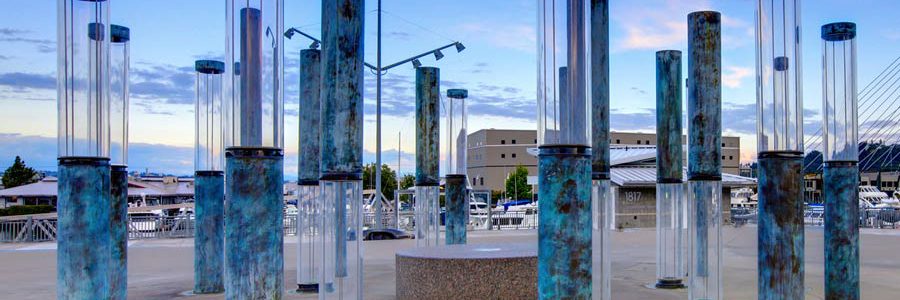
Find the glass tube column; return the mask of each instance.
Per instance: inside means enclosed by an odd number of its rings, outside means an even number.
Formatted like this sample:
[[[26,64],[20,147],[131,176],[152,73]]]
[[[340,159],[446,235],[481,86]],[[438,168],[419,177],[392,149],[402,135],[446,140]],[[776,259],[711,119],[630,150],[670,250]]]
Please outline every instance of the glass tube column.
[[[579,0],[539,0],[538,5],[538,91],[537,95],[538,115],[538,125],[537,136],[539,148],[538,163],[539,206],[538,251],[538,294],[541,299],[576,298],[583,299],[592,298],[592,250],[593,244],[591,182],[592,165],[591,112],[592,107],[591,54],[591,1]]]
[[[322,0],[322,79],[321,100],[320,181],[323,210],[320,234],[322,241],[322,256],[319,281],[319,299],[363,299],[362,191],[363,112],[364,32],[365,8],[363,0]]]
[[[298,184],[297,245],[297,292],[318,292],[318,278],[321,250],[321,242],[318,236],[318,229],[321,212],[321,203],[319,195],[320,105],[321,75],[321,54],[319,49],[305,49],[300,51],[299,92],[300,111],[299,122],[299,148]]]
[[[591,93],[591,116],[592,156],[591,160],[592,184],[591,202],[592,214],[592,295],[593,299],[611,300],[611,232],[615,227],[615,209],[616,193],[611,189],[610,178],[609,96],[609,4],[607,0],[591,0],[590,5],[591,17],[590,21]]]
[[[467,124],[466,101],[469,92],[464,89],[447,89],[447,100],[444,105],[444,111],[446,138],[444,145],[445,178],[445,205],[446,209],[445,222],[445,238],[446,244],[466,244],[467,236],[466,230],[469,216],[469,198],[466,172],[467,168]]]
[[[111,261],[111,174],[109,154],[110,124],[110,37],[110,14],[109,1],[57,0],[57,37],[58,147],[59,178],[58,187],[57,276],[56,283],[57,299],[111,299],[109,276]]]
[[[195,177],[194,192],[195,202],[194,277],[193,293],[198,294],[220,293],[224,291],[224,199],[225,195],[224,166],[224,136],[223,79],[225,68],[224,62],[212,60],[197,60],[195,64],[196,77],[195,114]]]
[[[758,185],[758,299],[802,299],[804,294],[804,258],[803,181],[802,84],[800,34],[800,0],[758,0],[756,14],[757,18],[756,27],[758,159],[759,166]]]
[[[824,141],[823,196],[825,204],[825,299],[860,299],[859,280],[859,212],[857,188],[859,184],[858,155],[857,87],[856,78],[856,24],[847,22],[825,24],[821,29],[821,37],[823,41],[823,79]]]
[[[440,192],[439,163],[439,149],[440,70],[434,67],[417,67],[416,72],[416,171],[415,194],[415,215],[416,247],[435,246],[440,244],[439,232],[440,228],[440,209],[439,196]]]
[[[684,273],[684,231],[682,226],[685,217],[683,213],[684,199],[682,129],[682,91],[681,52],[675,49],[656,52],[656,78],[657,156],[656,163],[657,173],[656,196],[656,264],[657,288],[673,289],[684,287],[683,281]]]
[[[110,130],[110,148],[111,182],[110,192],[111,196],[111,209],[110,230],[111,238],[110,290],[112,299],[126,299],[127,293],[127,256],[128,222],[127,212],[128,204],[128,188],[127,155],[128,143],[129,67],[130,31],[127,27],[111,24],[110,60]]]
[[[227,208],[225,214],[225,296],[229,299],[281,298],[283,293],[283,145],[283,14],[283,0],[240,1],[226,0],[225,106],[226,110],[226,164],[225,168]],[[239,74],[234,66],[240,62]]]
[[[688,235],[690,239],[689,299],[723,299],[721,268],[722,234],[722,212],[721,155],[722,151],[721,136],[721,14],[713,11],[702,11],[688,14],[688,115],[687,119],[689,127],[688,140],[688,206],[689,210]]]

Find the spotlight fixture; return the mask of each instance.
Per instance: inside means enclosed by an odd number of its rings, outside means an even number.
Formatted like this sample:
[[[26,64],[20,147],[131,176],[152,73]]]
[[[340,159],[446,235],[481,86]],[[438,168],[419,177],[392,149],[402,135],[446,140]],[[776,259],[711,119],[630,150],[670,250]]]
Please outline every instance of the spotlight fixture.
[[[289,30],[284,33],[284,36],[289,39],[291,39],[294,34],[295,29],[291,28]]]
[[[442,59],[444,57],[443,53],[439,50],[435,50],[433,54],[434,54],[435,59],[438,60]]]
[[[421,67],[421,63],[418,59],[414,59],[413,61],[412,59],[412,63],[414,67],[415,68],[417,68]]]
[[[311,43],[310,48],[311,49],[318,49],[320,45],[320,42],[318,41],[313,41],[313,43]]]
[[[461,52],[466,49],[466,48],[462,43],[458,42],[455,45],[457,52]]]

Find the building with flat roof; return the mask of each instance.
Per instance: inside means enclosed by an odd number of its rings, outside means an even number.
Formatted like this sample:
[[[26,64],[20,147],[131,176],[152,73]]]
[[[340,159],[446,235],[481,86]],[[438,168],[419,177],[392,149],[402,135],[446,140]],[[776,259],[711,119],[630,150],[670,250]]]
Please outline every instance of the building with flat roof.
[[[472,188],[476,190],[504,190],[506,176],[518,166],[523,166],[527,168],[530,176],[537,176],[537,157],[528,154],[528,149],[537,147],[536,130],[490,129],[482,129],[468,135],[468,169],[467,174]],[[624,149],[651,146],[655,146],[657,134],[651,133],[621,132],[611,132],[610,137],[611,147]],[[722,170],[723,174],[740,175],[740,137],[724,136],[722,144]],[[655,149],[651,158],[655,159]]]

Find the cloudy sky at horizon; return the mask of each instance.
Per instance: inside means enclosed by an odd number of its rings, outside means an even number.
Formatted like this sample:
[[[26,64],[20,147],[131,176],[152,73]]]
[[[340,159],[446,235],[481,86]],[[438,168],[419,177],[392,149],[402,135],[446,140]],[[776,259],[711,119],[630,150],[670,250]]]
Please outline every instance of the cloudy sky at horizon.
[[[384,56],[385,65],[457,40],[468,47],[462,54],[448,49],[440,62],[428,57],[421,60],[424,65],[441,67],[442,88],[469,88],[470,131],[488,128],[535,129],[536,0],[479,1],[475,0],[443,1],[383,0]],[[194,77],[193,60],[224,56],[224,5],[222,0],[174,1],[113,0],[112,22],[132,28],[131,127],[130,169],[189,175],[192,171]],[[754,36],[753,29],[755,0],[708,1],[692,0],[645,0],[637,1],[611,1],[611,128],[616,131],[655,131],[655,51],[666,49],[687,50],[686,15],[692,11],[713,9],[723,13],[723,134],[741,137],[741,161],[753,161],[756,150]],[[0,14],[0,166],[8,165],[17,154],[39,170],[53,170],[56,166],[56,1],[18,1],[5,4]],[[900,22],[890,12],[900,10],[900,2],[887,0],[862,0],[848,6],[844,0],[805,1],[803,9],[803,61],[806,133],[811,135],[818,128],[821,87],[819,26],[834,21],[858,22],[859,84],[861,89],[900,54]],[[396,167],[400,137],[401,173],[414,169],[414,74],[411,64],[389,70],[383,81],[383,162]],[[286,42],[286,87],[285,104],[286,178],[295,178],[297,161],[297,76],[298,52],[310,43],[296,36]],[[286,0],[286,27],[296,27],[314,36],[320,36],[320,1],[314,0]],[[375,161],[375,77],[367,71],[365,79],[365,162]],[[366,62],[375,63],[376,22],[375,0],[366,0]]]

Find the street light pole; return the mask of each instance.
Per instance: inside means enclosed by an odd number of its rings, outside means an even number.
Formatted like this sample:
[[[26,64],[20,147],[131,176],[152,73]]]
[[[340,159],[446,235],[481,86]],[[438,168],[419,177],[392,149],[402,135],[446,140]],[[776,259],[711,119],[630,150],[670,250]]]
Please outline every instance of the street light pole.
[[[376,155],[375,182],[376,188],[374,209],[375,211],[375,228],[378,229],[382,228],[382,208],[381,204],[382,196],[382,172],[381,167],[382,163],[381,156],[382,149],[381,128],[381,95],[382,63],[382,36],[381,7],[382,1],[378,0],[377,7],[377,33],[378,37],[377,42],[377,55],[376,62],[377,66],[376,77]]]

